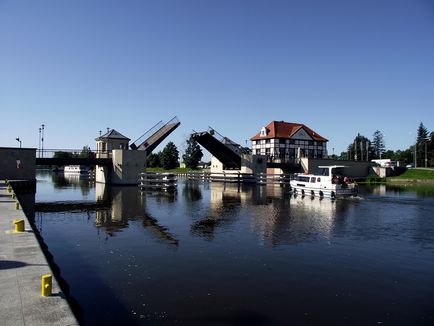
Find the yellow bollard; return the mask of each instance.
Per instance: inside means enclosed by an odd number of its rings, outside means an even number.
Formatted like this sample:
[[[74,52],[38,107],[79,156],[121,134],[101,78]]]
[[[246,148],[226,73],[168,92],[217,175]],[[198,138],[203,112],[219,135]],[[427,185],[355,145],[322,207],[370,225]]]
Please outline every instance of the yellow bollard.
[[[12,199],[16,199],[16,196],[14,192],[12,195]]]
[[[15,204],[16,210],[18,210],[20,209],[20,205],[19,202],[16,202],[16,206]]]
[[[9,184],[7,188],[8,193],[11,193],[12,192],[12,188]]]
[[[52,275],[48,274],[44,274],[41,279],[42,289],[42,296],[50,296],[52,292]]]
[[[15,224],[15,232],[24,232],[24,220],[22,219],[14,219],[13,223]]]

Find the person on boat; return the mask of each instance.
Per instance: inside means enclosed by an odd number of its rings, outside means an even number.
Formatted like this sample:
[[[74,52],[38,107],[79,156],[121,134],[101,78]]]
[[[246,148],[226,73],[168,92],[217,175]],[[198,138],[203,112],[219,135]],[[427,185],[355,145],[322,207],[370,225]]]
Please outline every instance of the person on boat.
[[[346,184],[350,183],[350,180],[346,175],[343,180],[344,183]]]

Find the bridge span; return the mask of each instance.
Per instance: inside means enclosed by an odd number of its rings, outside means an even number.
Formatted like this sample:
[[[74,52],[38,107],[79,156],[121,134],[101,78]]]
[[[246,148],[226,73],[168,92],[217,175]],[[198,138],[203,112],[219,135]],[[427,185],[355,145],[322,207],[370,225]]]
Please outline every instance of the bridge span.
[[[81,157],[69,157],[71,158],[63,157],[53,157],[51,158],[36,158],[36,165],[51,165],[55,166],[76,165],[90,165],[111,166],[112,164],[112,158],[93,158],[89,157],[85,158]]]

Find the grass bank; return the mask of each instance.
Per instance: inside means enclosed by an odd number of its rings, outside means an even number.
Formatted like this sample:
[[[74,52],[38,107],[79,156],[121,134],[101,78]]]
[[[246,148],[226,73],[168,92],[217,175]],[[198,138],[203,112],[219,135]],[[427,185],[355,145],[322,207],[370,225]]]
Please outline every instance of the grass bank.
[[[413,169],[408,169],[407,171],[400,175],[399,176],[389,177],[387,179],[388,182],[423,182],[434,183],[434,169],[418,168],[411,168]]]
[[[393,179],[405,179],[426,180],[434,180],[434,169],[416,168],[411,168],[413,169],[409,169],[401,175],[393,177]]]

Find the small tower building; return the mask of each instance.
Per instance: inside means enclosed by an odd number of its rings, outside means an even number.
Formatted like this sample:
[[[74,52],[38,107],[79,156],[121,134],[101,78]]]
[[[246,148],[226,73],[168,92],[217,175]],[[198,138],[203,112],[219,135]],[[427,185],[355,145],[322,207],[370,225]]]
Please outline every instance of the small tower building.
[[[95,180],[100,183],[122,185],[138,185],[139,173],[143,172],[146,166],[146,151],[129,150],[129,143],[130,139],[121,134],[115,130],[112,129],[107,131],[107,133],[95,139],[97,143],[97,158],[110,158],[112,163],[110,166],[96,166]]]
[[[126,137],[114,129],[112,129],[103,135],[95,139],[96,140],[97,158],[110,158],[112,154],[112,150],[117,149],[126,150],[128,149],[130,139]]]

